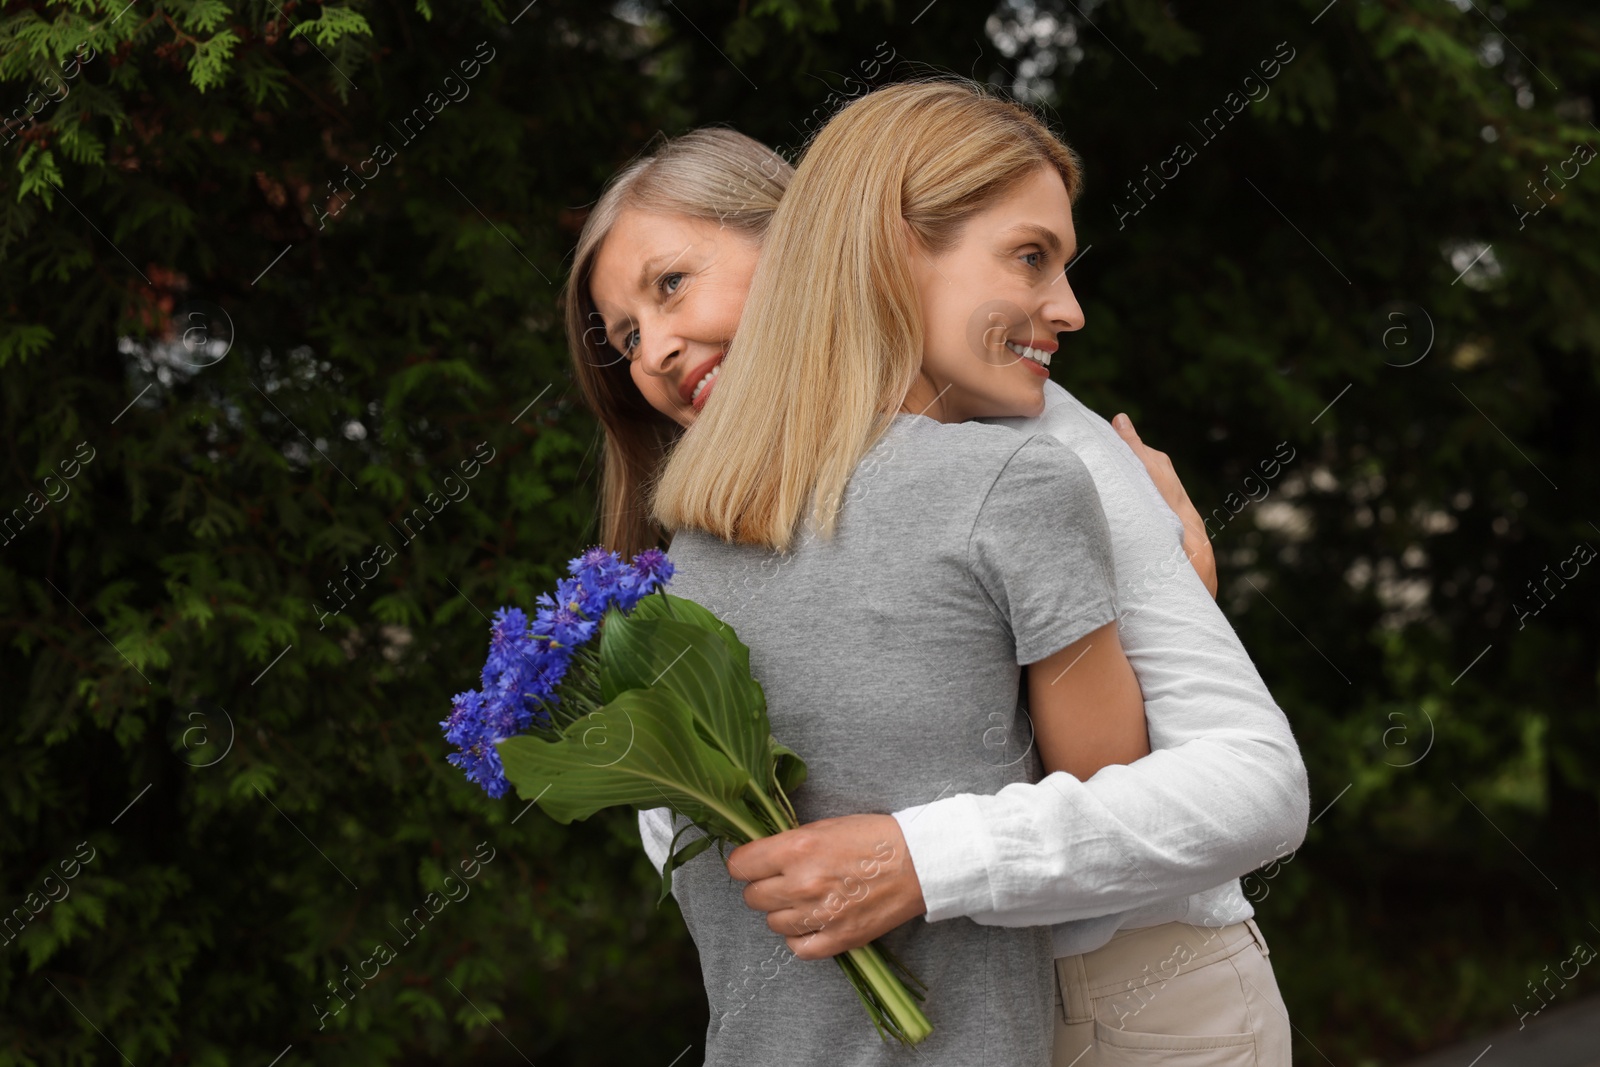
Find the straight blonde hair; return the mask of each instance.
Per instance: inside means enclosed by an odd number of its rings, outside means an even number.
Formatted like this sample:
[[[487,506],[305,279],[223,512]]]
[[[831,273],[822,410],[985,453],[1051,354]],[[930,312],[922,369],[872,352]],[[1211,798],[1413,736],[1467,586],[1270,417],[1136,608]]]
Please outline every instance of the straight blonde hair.
[[[820,534],[832,534],[848,480],[862,457],[887,429],[920,368],[924,337],[920,299],[910,261],[915,250],[907,231],[932,255],[953,246],[964,223],[1046,166],[1060,173],[1071,199],[1082,186],[1077,156],[1030,111],[962,78],[890,85],[852,102],[823,128],[808,149],[771,221],[737,334],[720,371],[715,395],[664,465],[654,499],[654,516],[666,529],[699,528],[728,541],[787,551],[807,508]]]
[[[612,178],[583,224],[561,298],[573,371],[586,402],[599,420],[603,431],[600,503],[601,542],[628,557],[662,542],[664,531],[650,517],[648,492],[667,453],[682,433],[680,426],[648,404],[632,381],[627,360],[608,343],[589,292],[590,277],[599,251],[624,211],[633,209],[715,222],[760,243],[793,173],[793,167],[769,147],[732,130],[709,126],[667,141],[652,152],[636,159]]]

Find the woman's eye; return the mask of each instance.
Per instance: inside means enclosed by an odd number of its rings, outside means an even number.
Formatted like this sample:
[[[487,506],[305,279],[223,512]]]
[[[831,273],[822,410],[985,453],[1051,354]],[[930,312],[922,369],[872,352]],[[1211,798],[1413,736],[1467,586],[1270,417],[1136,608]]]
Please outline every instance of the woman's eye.
[[[674,294],[681,286],[681,282],[685,275],[681,272],[674,272],[662,276],[660,284],[664,292],[669,295]]]
[[[1023,255],[1023,259],[1027,262],[1030,267],[1037,268],[1042,265],[1043,252],[1031,252]]]
[[[629,356],[637,344],[639,337],[639,332],[635,329],[628,332],[624,337],[621,351],[624,356]]]

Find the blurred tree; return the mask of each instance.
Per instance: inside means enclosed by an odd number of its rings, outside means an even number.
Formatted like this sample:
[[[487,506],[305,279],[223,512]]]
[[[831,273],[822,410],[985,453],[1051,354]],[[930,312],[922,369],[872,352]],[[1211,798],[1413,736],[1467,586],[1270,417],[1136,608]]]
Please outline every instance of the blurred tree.
[[[1104,414],[1127,409],[1148,441],[1170,451],[1214,534],[1228,611],[1302,739],[1319,816],[1301,853],[1249,878],[1307,1060],[1379,1064],[1600,986],[1595,970],[1531,993],[1600,923],[1596,577],[1576,545],[1596,545],[1598,178],[1591,171],[1600,19],[1584,5],[1415,0],[1181,5],[1004,0],[1000,7],[820,3],[405,5],[79,0],[6,4],[0,17],[5,169],[0,175],[0,350],[8,479],[0,488],[0,740],[0,1065],[173,1058],[177,1062],[668,1062],[702,1038],[706,1014],[692,947],[654,889],[628,816],[568,829],[475,793],[444,760],[437,723],[481,662],[486,613],[549,586],[569,552],[592,536],[593,429],[568,386],[554,303],[565,253],[602,180],[658,133],[724,121],[796,155],[827,114],[874,83],[946,69],[990,80],[1047,109],[1088,168],[1072,280],[1089,322],[1064,348],[1056,376]]]
[[[9,4],[0,27],[3,78],[24,115],[10,126],[0,221],[6,468],[0,606],[5,633],[0,845],[6,915],[23,906],[0,965],[0,1063],[154,1060],[218,1063],[322,1062],[517,1061],[606,1063],[678,1051],[704,1032],[697,966],[679,923],[658,909],[629,819],[570,829],[484,797],[447,763],[439,727],[452,693],[475,686],[491,611],[545,589],[591,530],[592,429],[567,387],[553,300],[580,203],[656,128],[648,35],[600,8],[207,3]],[[42,881],[82,841],[97,854],[69,883]],[[608,1025],[620,1012],[659,1020],[637,1031]],[[459,863],[494,856],[464,883]],[[84,442],[75,478],[59,467]]]

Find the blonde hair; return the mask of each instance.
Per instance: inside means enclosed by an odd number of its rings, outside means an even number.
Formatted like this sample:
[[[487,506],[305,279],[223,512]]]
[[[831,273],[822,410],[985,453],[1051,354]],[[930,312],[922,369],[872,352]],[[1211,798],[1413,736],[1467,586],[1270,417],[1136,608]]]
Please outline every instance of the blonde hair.
[[[599,250],[625,210],[635,209],[717,222],[759,243],[793,173],[793,166],[766,145],[727,128],[703,128],[665,142],[658,149],[634,160],[611,179],[583,225],[561,298],[574,375],[587,403],[601,423],[603,433],[600,504],[601,540],[607,547],[629,556],[661,542],[664,531],[651,517],[648,504],[649,487],[682,428],[647,403],[631,379],[627,360],[608,343],[589,293],[589,281]]]
[[[769,228],[737,335],[719,374],[716,395],[681,441],[662,470],[654,501],[654,516],[666,529],[700,528],[725,540],[787,550],[807,505],[821,535],[832,533],[848,480],[862,457],[888,427],[919,370],[923,345],[920,296],[910,267],[907,228],[932,255],[955,244],[963,224],[1045,166],[1058,171],[1072,199],[1082,186],[1077,158],[1034,114],[964,78],[894,84],[853,101],[822,129],[809,147]]]

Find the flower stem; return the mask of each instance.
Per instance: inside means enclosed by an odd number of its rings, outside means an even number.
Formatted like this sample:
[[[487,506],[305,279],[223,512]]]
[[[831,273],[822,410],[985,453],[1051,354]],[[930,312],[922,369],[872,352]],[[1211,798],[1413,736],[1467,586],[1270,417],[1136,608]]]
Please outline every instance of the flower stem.
[[[874,943],[849,950],[841,957],[834,957],[860,991],[863,985],[868,992],[869,1012],[877,1023],[877,1012],[883,1013],[888,1032],[904,1045],[916,1045],[932,1033],[933,1026],[921,1009],[913,995],[887,965]]]
[[[798,826],[797,821],[785,811],[776,805],[771,798],[759,784],[752,781],[749,786],[749,791],[757,800],[762,809],[772,821],[777,831],[793,829]]]
[[[758,825],[726,809],[719,809],[721,814],[741,833],[745,835],[747,841],[753,841],[770,835]]]

